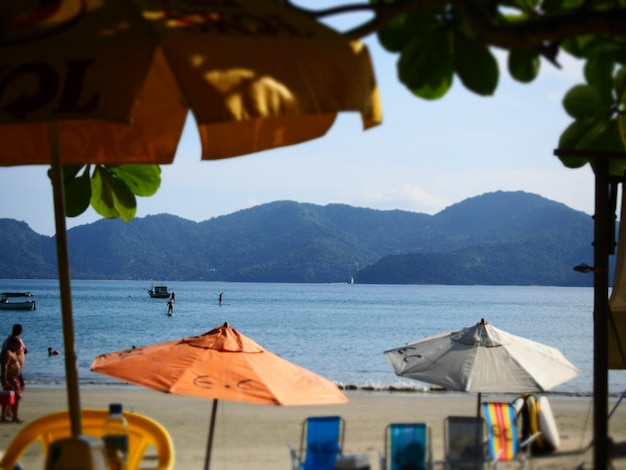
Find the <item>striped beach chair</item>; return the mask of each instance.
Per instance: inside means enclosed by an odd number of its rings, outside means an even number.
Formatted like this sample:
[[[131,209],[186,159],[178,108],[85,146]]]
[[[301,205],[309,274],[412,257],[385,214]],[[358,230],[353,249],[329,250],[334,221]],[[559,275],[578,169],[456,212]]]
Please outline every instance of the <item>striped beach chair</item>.
[[[493,468],[497,468],[498,462],[519,462],[522,469],[525,465],[526,461],[531,457],[531,443],[542,433],[537,433],[531,436],[522,443],[519,439],[519,433],[516,418],[515,408],[512,403],[496,402],[486,402],[482,404],[484,417],[487,423],[488,431],[488,448],[490,458],[493,464]]]

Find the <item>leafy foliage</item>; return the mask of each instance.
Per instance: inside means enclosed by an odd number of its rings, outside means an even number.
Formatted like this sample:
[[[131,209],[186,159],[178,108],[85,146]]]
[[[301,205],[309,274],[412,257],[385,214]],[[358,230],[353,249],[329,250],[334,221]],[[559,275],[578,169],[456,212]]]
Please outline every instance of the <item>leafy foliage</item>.
[[[453,2],[446,0],[417,1],[409,0],[369,0],[376,17],[368,23],[354,30],[354,34],[376,31],[383,47],[399,55],[398,61],[399,79],[418,97],[431,100],[442,98],[451,87],[455,75],[467,89],[479,95],[488,96],[495,92],[499,77],[498,65],[489,49],[496,47],[508,50],[508,71],[512,78],[522,83],[530,83],[539,75],[541,57],[558,66],[559,54],[568,54],[585,61],[585,84],[576,85],[564,97],[563,106],[574,121],[562,132],[558,148],[572,150],[622,152],[626,150],[625,96],[626,34],[626,0],[609,1],[601,0],[461,0]],[[566,167],[577,168],[589,162],[588,158],[564,156],[560,158]],[[626,169],[626,160],[614,159],[610,162],[612,175],[621,176]]]
[[[623,114],[626,103],[626,97],[624,93],[623,78],[626,72],[623,64],[616,63],[616,56],[620,56],[613,51],[601,51],[589,56],[585,69],[586,84],[577,85],[568,91],[563,100],[563,105],[566,111],[574,120],[561,135],[558,147],[577,150],[588,150],[622,152],[626,149],[625,145],[624,132],[620,130],[623,126]],[[611,163],[611,174],[618,176],[623,175],[626,168],[626,160],[613,159]],[[585,158],[575,157],[560,157],[566,166],[575,168],[585,165],[589,160]]]
[[[138,165],[93,165],[93,173],[91,174],[92,165],[78,166],[63,166],[66,216],[73,217],[80,215],[91,205],[97,213],[107,218],[120,218],[127,222],[135,217],[136,211],[136,196],[148,197],[156,193],[161,183],[160,175],[161,171],[159,165]],[[51,177],[51,169],[47,175]]]

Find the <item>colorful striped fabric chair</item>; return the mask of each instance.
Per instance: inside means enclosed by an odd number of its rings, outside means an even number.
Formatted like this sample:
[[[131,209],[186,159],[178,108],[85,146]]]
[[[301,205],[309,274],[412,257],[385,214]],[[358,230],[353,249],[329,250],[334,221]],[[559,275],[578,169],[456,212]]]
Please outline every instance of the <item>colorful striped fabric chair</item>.
[[[385,446],[384,453],[381,453],[380,464],[382,470],[424,470],[432,468],[432,454],[430,434],[430,429],[428,425],[424,423],[393,423],[388,425],[385,431]]]
[[[520,462],[522,469],[526,462],[531,456],[531,444],[541,433],[539,432],[534,434],[524,441],[520,443],[518,427],[516,420],[516,411],[513,403],[495,402],[486,402],[482,404],[483,408],[484,417],[487,423],[488,431],[488,446],[490,458],[493,463],[493,468],[497,468],[498,462]]]

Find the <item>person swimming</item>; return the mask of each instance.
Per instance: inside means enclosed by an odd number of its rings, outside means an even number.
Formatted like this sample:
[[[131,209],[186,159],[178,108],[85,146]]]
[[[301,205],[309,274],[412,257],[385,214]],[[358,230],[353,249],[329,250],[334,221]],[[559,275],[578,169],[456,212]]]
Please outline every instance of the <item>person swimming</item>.
[[[55,350],[51,347],[49,347],[48,350],[48,355],[51,356],[58,355],[62,354],[59,352],[61,351]]]

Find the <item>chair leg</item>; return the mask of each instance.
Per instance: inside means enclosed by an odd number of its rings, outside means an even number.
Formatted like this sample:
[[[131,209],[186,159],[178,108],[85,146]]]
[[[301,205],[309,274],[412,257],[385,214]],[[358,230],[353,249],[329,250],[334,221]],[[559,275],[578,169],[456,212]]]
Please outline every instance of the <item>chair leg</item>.
[[[300,465],[300,460],[296,450],[288,443],[287,442],[288,449],[289,447],[290,454],[292,461],[292,470],[300,470],[301,464]]]

